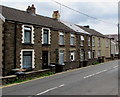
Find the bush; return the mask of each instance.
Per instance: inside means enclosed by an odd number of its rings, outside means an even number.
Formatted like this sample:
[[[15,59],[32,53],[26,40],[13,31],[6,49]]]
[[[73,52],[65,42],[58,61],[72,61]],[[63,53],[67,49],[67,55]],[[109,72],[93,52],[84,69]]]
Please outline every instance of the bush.
[[[96,65],[100,63],[97,61],[95,62],[93,62],[92,65]]]

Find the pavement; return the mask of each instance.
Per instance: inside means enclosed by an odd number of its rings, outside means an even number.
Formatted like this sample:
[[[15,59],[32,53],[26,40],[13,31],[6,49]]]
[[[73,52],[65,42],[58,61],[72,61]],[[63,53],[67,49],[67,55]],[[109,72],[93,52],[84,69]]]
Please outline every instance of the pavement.
[[[118,64],[120,64],[120,60],[115,60],[117,61],[112,61],[100,64],[101,65],[89,66],[89,67],[72,70],[62,73],[56,74],[52,76],[38,79],[34,80],[19,84],[9,86],[5,87],[2,88],[2,95],[32,95],[30,97],[33,95],[118,95],[118,68],[119,68]]]

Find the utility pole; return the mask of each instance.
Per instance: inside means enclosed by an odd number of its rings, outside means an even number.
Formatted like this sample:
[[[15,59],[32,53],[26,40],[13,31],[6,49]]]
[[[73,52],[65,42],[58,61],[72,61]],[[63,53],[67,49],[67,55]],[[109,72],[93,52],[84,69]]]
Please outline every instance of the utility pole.
[[[118,3],[118,59],[120,59],[120,0]]]
[[[119,27],[120,24],[118,22],[118,59],[120,59],[120,25]]]

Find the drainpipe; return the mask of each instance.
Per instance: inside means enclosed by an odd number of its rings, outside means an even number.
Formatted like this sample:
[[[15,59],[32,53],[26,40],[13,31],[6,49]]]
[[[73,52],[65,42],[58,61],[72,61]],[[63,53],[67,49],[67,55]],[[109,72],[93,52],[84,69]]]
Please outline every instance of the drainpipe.
[[[17,32],[17,22],[15,22],[14,35],[14,68],[16,68],[16,47],[17,35],[16,36]]]

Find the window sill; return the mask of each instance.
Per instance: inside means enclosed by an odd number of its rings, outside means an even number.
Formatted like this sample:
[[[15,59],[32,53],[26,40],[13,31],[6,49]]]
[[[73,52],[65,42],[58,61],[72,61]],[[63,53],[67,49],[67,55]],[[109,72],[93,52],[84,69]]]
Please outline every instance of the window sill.
[[[70,45],[70,47],[75,47],[75,45]]]
[[[50,44],[42,44],[42,46],[50,46]]]
[[[61,45],[59,44],[60,47],[65,47],[65,45]]]
[[[33,45],[35,44],[29,43],[21,43],[24,45]]]

